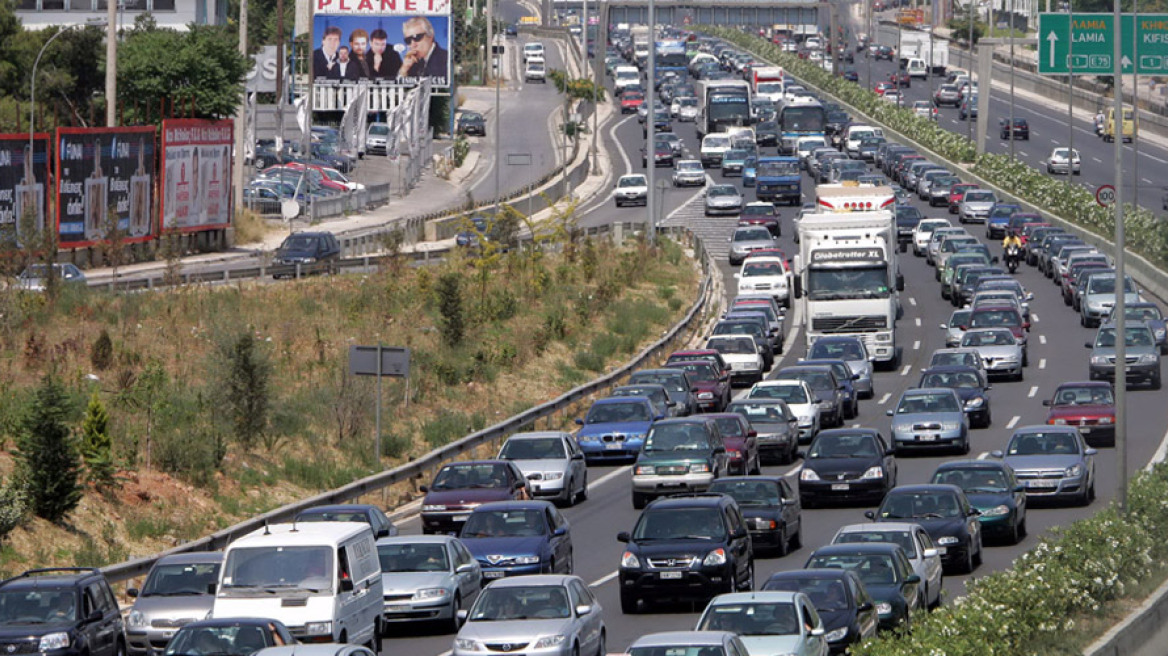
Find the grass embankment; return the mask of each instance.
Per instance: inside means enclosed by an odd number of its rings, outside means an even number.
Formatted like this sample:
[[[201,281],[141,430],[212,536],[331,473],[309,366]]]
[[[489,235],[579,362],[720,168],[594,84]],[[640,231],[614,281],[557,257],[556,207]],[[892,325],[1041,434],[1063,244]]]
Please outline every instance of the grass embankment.
[[[0,293],[0,472],[9,479],[22,417],[39,382],[51,370],[69,390],[69,425],[80,427],[87,400],[95,391],[107,408],[120,485],[102,495],[89,488],[79,506],[59,525],[29,516],[0,542],[0,575],[49,565],[98,565],[156,552],[296,499],[346,483],[432,449],[558,395],[629,358],[685,313],[696,293],[700,275],[678,245],[666,241],[654,250],[643,244],[617,249],[605,242],[560,243],[560,253],[456,254],[439,267],[413,268],[398,260],[383,262],[379,273],[318,278],[294,283],[182,288],[173,292],[117,295],[66,290],[55,300],[12,292]],[[348,346],[380,343],[412,349],[408,408],[403,381],[384,382],[381,463],[374,460],[374,384],[370,378],[347,376]],[[250,384],[242,395],[257,403],[241,405],[239,355],[243,343],[255,348],[246,374],[268,386]],[[104,331],[112,348],[97,346]]]

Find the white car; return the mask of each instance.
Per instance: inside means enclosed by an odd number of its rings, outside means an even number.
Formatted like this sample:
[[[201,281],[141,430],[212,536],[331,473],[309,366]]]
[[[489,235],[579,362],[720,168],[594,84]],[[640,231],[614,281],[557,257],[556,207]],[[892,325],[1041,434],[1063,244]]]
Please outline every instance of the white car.
[[[914,229],[912,234],[913,254],[919,256],[923,255],[934,230],[939,228],[952,227],[951,223],[948,219],[938,218],[927,218],[920,221]]]
[[[806,382],[802,380],[785,379],[761,381],[755,384],[747,394],[747,398],[758,399],[778,399],[786,402],[792,414],[797,417],[799,428],[799,442],[808,443],[820,430],[820,415],[819,406],[814,394]]]
[[[716,350],[720,353],[724,361],[730,366],[732,380],[748,380],[755,383],[762,380],[764,373],[764,363],[760,348],[755,341],[753,336],[748,334],[723,334],[709,337],[703,348]]]
[[[537,81],[541,83],[546,83],[546,72],[545,65],[541,62],[529,62],[526,66],[524,76],[525,81]]]
[[[637,205],[647,205],[648,184],[646,176],[641,174],[632,174],[622,176],[618,179],[613,195],[617,208],[628,204]]]
[[[921,608],[935,608],[941,604],[941,593],[943,585],[943,570],[941,556],[943,549],[937,546],[924,528],[919,523],[905,522],[874,522],[870,523],[846,525],[840,528],[832,540],[831,544],[886,542],[900,546],[911,564],[915,573],[920,577],[922,595]]]
[[[1081,175],[1081,158],[1078,150],[1064,147],[1056,147],[1052,151],[1046,161],[1046,169],[1049,174],[1061,173],[1066,174],[1073,173],[1075,175]]]
[[[912,109],[915,114],[920,117],[932,120],[936,120],[938,114],[936,109],[930,101],[924,100],[919,100],[913,102]]]
[[[803,168],[806,168],[806,159],[815,149],[820,148],[829,147],[824,138],[825,137],[816,136],[802,137],[797,139],[795,147],[795,156],[798,157]]]
[[[888,90],[880,97],[885,101],[894,104],[902,104],[903,100],[900,92],[893,90]]]
[[[738,294],[766,293],[772,296],[776,301],[785,304],[789,298],[791,285],[791,274],[782,258],[771,256],[749,257],[744,261],[740,270],[734,274],[738,282]]]
[[[692,186],[704,186],[706,183],[706,173],[704,168],[699,160],[688,159],[676,161],[672,177],[672,182],[675,187]]]
[[[524,45],[523,54],[524,62],[527,63],[538,57],[539,63],[543,63],[545,54],[545,50],[544,45],[540,42],[532,42]]]
[[[720,167],[725,152],[731,149],[731,141],[730,137],[727,133],[721,132],[719,133],[707,134],[703,139],[700,148],[700,158],[704,167]]]

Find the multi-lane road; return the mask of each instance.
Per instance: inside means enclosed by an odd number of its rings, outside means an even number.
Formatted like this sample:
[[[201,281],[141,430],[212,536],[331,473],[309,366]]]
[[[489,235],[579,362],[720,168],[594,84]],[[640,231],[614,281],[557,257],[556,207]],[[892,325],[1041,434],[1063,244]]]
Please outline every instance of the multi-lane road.
[[[640,635],[655,631],[693,628],[700,606],[660,609],[630,618],[620,613],[616,571],[624,546],[616,540],[616,532],[631,529],[638,515],[630,503],[630,467],[594,467],[590,469],[590,497],[584,504],[566,510],[574,542],[575,573],[591,584],[604,608],[609,652],[622,650]],[[1022,267],[1016,275],[1036,296],[1032,304],[1033,326],[1030,336],[1030,363],[1023,382],[994,382],[992,395],[994,426],[972,431],[973,455],[1004,447],[1012,428],[1044,421],[1043,401],[1059,382],[1087,378],[1087,352],[1082,346],[1094,332],[1080,327],[1051,282],[1029,267]],[[898,341],[904,352],[898,369],[876,374],[874,399],[860,402],[860,414],[851,424],[876,427],[888,434],[889,420],[884,413],[906,388],[914,386],[932,351],[943,346],[943,334],[937,324],[948,317],[953,308],[939,296],[939,288],[927,263],[908,254],[900,262],[908,285],[901,296],[904,317],[899,321]],[[1095,511],[1113,498],[1116,479],[1114,449],[1102,449],[1096,459],[1098,500],[1090,506],[1032,508],[1028,520],[1030,535],[1017,546],[990,546],[974,576],[1009,567],[1014,558],[1036,544],[1037,536]],[[804,547],[783,558],[756,559],[757,586],[773,572],[801,567],[813,548],[826,543],[841,525],[865,521],[862,507],[804,510]],[[1160,395],[1136,389],[1129,397],[1129,471],[1136,471],[1152,458],[1165,436],[1168,420]],[[668,225],[686,225],[702,236],[713,253],[726,253],[725,243],[737,223],[733,217],[705,218],[701,212],[701,191],[665,189],[660,217]],[[636,118],[618,118],[602,135],[617,174],[641,171],[639,152],[644,141]],[[1032,141],[1019,143],[1029,162],[1044,155],[1061,138],[1057,108],[1019,102],[1022,112],[1031,121]],[[453,636],[422,629],[414,633],[397,626],[398,636],[386,642],[386,652],[438,656],[450,650]],[[584,205],[582,225],[645,220],[644,208],[615,208],[608,198],[599,198]],[[954,456],[940,455],[900,459],[900,484],[925,482],[938,464]],[[1077,145],[1085,154],[1083,183],[1102,184],[1110,181],[1111,171],[1091,160],[1102,151],[1090,132]],[[788,349],[776,363],[776,369],[794,363],[803,353],[802,339],[787,338]],[[795,208],[782,208],[783,248],[793,253],[791,221]],[[945,577],[946,604],[962,592],[967,576]],[[692,124],[673,125],[692,153],[698,149]],[[954,110],[943,110],[942,124],[964,130],[964,124],[947,115]],[[797,465],[766,468],[766,474],[794,474]],[[1003,102],[995,89],[990,121],[1000,115]],[[732,270],[723,258],[720,267],[729,289],[733,290]],[[944,210],[917,204],[926,216],[948,216]],[[402,524],[403,533],[421,532],[416,518]],[[925,97],[924,84],[912,87],[910,98]],[[811,198],[813,181],[804,177],[804,198]],[[788,328],[797,332],[797,317],[791,314]],[[721,182],[720,170],[710,170],[711,179]],[[1004,144],[994,138],[993,148],[1000,150]],[[753,188],[744,191],[749,201],[754,197]],[[658,177],[667,177],[670,170],[661,168]],[[1158,157],[1168,156],[1164,151],[1150,151]],[[739,177],[728,180],[742,186]]]

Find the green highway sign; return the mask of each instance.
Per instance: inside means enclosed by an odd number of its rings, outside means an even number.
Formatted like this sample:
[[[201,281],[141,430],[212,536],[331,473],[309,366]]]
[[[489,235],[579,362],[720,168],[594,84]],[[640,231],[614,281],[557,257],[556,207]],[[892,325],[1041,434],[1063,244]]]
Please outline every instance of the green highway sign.
[[[1114,74],[1114,15],[1110,13],[1040,13],[1038,26],[1039,74],[1070,74],[1105,75]],[[1121,19],[1121,60],[1123,73],[1159,75],[1168,74],[1168,14],[1141,14],[1137,17],[1131,14],[1122,14]]]

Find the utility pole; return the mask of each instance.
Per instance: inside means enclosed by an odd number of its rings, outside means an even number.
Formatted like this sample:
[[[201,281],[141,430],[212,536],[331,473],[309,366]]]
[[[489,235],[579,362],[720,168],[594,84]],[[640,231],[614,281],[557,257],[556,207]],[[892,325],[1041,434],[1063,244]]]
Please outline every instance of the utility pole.
[[[500,152],[501,148],[502,124],[500,110],[501,105],[500,90],[500,80],[502,73],[502,56],[496,55],[493,30],[494,24],[494,0],[488,0],[487,15],[487,35],[489,58],[489,69],[494,80],[495,94],[495,101],[494,158],[494,193],[493,214],[495,222],[499,220],[499,209],[501,156]]]
[[[249,92],[245,89],[244,102],[238,107],[234,122],[235,136],[235,152],[233,176],[234,203],[235,207],[242,207],[243,203],[244,174],[246,149],[246,126],[248,118],[247,113],[248,104],[247,99]],[[247,33],[248,27],[248,0],[240,0],[239,19],[239,51],[245,58],[248,53]],[[262,72],[257,70],[257,76],[261,76]]]
[[[277,160],[283,164],[284,122],[283,109],[287,92],[284,86],[285,75],[284,36],[285,32],[283,0],[277,0],[277,33],[276,56],[276,132]],[[310,77],[308,105],[308,110],[311,116],[314,102],[312,78],[313,69],[310,59],[310,64],[308,68]],[[306,153],[306,157],[312,156]],[[311,53],[311,43],[309,47]]]
[[[117,127],[117,85],[116,81],[117,73],[117,0],[107,0],[107,35],[105,86],[106,106],[106,127]]]
[[[968,137],[971,142],[973,141],[973,118],[972,113],[975,107],[972,93],[973,85],[973,77],[975,68],[973,59],[974,51],[974,24],[976,15],[975,10],[975,0],[967,0],[969,29],[968,49],[969,59],[969,69],[967,72],[969,83],[968,87],[970,91],[967,97],[961,102],[968,102],[969,106],[966,117],[968,130]],[[987,94],[990,92],[987,81]]]
[[[1014,0],[1010,0],[1009,10],[1010,16],[1008,23],[1009,29],[1010,77],[1010,106],[1009,123],[1007,133],[1009,137],[1010,155],[1011,161],[1015,160],[1015,134],[1014,130],[1015,114],[1015,36],[1014,31],[1015,4]],[[984,121],[988,117],[981,117]],[[991,90],[987,88],[987,93]]]
[[[1138,122],[1140,85],[1138,64],[1139,60],[1139,0],[1133,0],[1133,53],[1132,57],[1133,65],[1133,133],[1132,137],[1133,159],[1133,205],[1139,207],[1139,127]],[[1122,115],[1117,119],[1122,130],[1123,123]]]
[[[1116,494],[1117,505],[1121,513],[1126,514],[1128,509],[1127,498],[1128,476],[1127,465],[1126,412],[1126,335],[1125,237],[1122,175],[1123,163],[1122,139],[1123,117],[1121,26],[1121,8],[1118,0],[1114,5],[1113,61],[1114,65],[1114,122],[1116,134],[1113,140],[1114,145],[1115,203],[1115,245],[1116,296],[1115,303],[1116,329],[1115,352],[1115,391],[1116,413],[1115,440],[1118,487]]]
[[[1070,184],[1073,176],[1074,136],[1073,113],[1074,89],[1074,70],[1068,66],[1068,113],[1067,118],[1069,159],[1071,168],[1068,172],[1068,184]],[[1073,37],[1068,40],[1068,62],[1073,62],[1073,47],[1074,39]],[[1068,3],[1068,13],[1071,13],[1071,9]],[[1049,10],[1049,0],[1048,1],[1048,12]]]
[[[656,54],[656,21],[655,0],[648,0],[649,49],[648,60],[648,78],[646,88],[646,101],[648,105],[648,111],[645,123],[646,129],[646,137],[645,152],[647,191],[647,219],[650,244],[655,244],[656,238],[656,201],[654,191],[655,170],[656,166],[655,151],[654,147],[656,134],[655,123],[655,104],[657,95],[654,82],[655,78]]]

